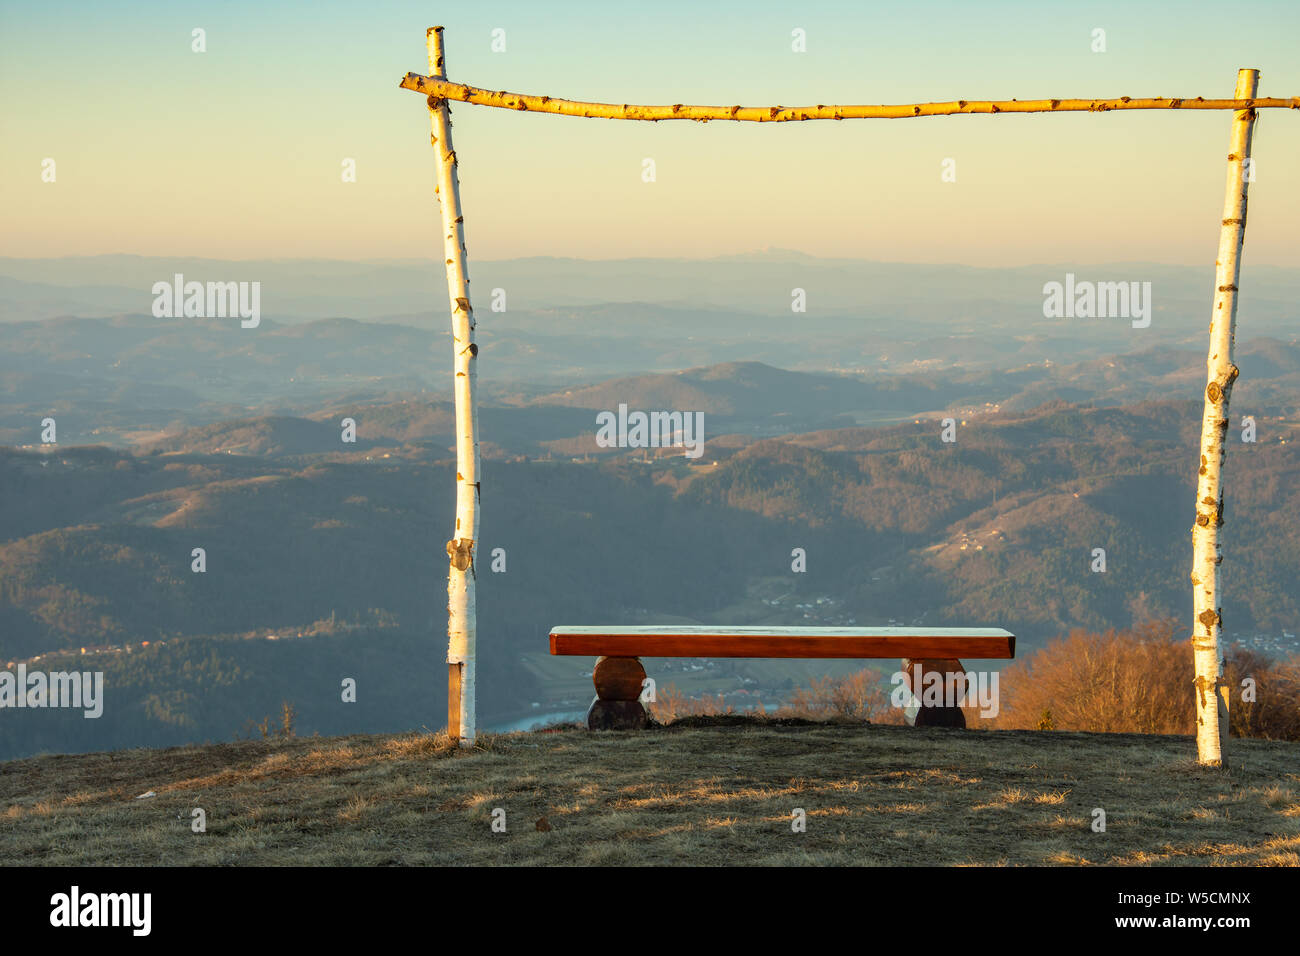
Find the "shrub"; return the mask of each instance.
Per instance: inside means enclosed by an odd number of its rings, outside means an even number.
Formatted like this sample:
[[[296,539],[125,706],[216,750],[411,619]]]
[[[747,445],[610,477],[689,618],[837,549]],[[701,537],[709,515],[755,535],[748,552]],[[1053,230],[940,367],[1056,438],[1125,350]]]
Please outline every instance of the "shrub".
[[[1234,736],[1281,740],[1300,740],[1300,655],[1285,661],[1276,661],[1235,646],[1228,654],[1225,669],[1225,679],[1230,690],[1230,728]],[[1242,682],[1249,679],[1254,681],[1253,694],[1247,694]]]
[[[730,714],[734,712],[734,707],[726,703],[722,695],[705,694],[702,698],[689,698],[673,684],[669,684],[657,691],[655,700],[648,705],[649,714],[658,723],[669,723],[680,717],[691,716]]]
[[[886,724],[902,724],[904,720],[902,709],[891,706],[889,689],[879,673],[873,670],[864,670],[839,678],[826,677],[813,680],[808,688],[795,688],[788,703],[777,711],[777,716],[794,717],[817,720],[835,719],[854,720]]]
[[[1188,632],[1173,619],[1144,622],[1130,629],[1099,634],[1078,630],[1004,669],[1000,677],[1001,709],[993,724],[998,728],[1160,734],[1195,734],[1194,667]],[[1300,657],[1280,663],[1235,646],[1225,654],[1225,680],[1231,689],[1230,728],[1235,736],[1300,740]],[[1255,682],[1255,702],[1243,701],[1242,680],[1250,676]]]

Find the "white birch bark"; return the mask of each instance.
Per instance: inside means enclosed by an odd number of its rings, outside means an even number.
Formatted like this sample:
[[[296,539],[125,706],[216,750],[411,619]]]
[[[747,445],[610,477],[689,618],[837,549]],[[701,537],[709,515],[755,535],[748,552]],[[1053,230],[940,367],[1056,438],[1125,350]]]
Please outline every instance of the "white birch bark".
[[[444,75],[424,76],[408,72],[398,86],[429,96],[507,109],[586,117],[659,122],[675,120],[776,122],[876,118],[910,118],[941,115],[1088,111],[1099,112],[1134,110],[1243,110],[1249,107],[1300,109],[1300,97],[1270,98],[1237,97],[1233,99],[1120,97],[1108,99],[1051,99],[988,101],[964,100],[910,104],[864,105],[824,105],[755,107],[681,104],[663,105],[616,104],[569,100],[555,97],[490,90],[447,81]]]
[[[470,302],[468,268],[458,182],[457,162],[450,133],[450,114],[446,100],[430,97],[431,139],[437,158],[437,188],[440,204],[453,345],[454,391],[457,464],[455,529],[446,549],[449,556],[448,591],[448,666],[449,698],[448,731],[463,746],[472,746],[476,737],[475,712],[476,579],[475,552],[479,529],[479,443],[475,392],[477,347],[474,341],[475,322]],[[445,77],[442,27],[432,27],[427,33],[429,69],[434,77]]]
[[[1225,201],[1216,266],[1214,306],[1211,319],[1197,489],[1196,522],[1193,528],[1193,652],[1195,671],[1198,761],[1203,765],[1222,766],[1229,730],[1226,688],[1222,687],[1223,663],[1220,573],[1222,554],[1219,530],[1223,523],[1222,473],[1231,389],[1239,371],[1233,362],[1238,284],[1246,218],[1248,184],[1242,174],[1244,160],[1249,158],[1255,114],[1253,108],[1234,113],[1230,140]],[[1240,99],[1254,98],[1258,83],[1258,70],[1239,70],[1235,96]]]

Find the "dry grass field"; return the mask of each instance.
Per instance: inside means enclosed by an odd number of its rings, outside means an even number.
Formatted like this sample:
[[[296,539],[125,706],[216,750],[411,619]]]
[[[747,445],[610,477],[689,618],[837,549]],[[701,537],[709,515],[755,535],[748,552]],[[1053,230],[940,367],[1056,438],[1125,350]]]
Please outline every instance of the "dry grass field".
[[[1300,744],[1236,740],[1225,773],[1199,769],[1188,737],[1015,731],[956,731],[856,724],[817,724],[721,717],[693,718],[647,732],[592,734],[580,729],[484,736],[474,750],[457,750],[440,734],[251,741],[164,750],[31,758],[0,764],[0,862],[9,865],[574,865],[597,864],[792,865],[1300,865]],[[191,832],[191,810],[206,812],[206,833]],[[1106,832],[1092,832],[1093,808],[1106,810]],[[505,833],[492,832],[493,809],[505,810]],[[806,812],[806,832],[791,831],[795,808]]]

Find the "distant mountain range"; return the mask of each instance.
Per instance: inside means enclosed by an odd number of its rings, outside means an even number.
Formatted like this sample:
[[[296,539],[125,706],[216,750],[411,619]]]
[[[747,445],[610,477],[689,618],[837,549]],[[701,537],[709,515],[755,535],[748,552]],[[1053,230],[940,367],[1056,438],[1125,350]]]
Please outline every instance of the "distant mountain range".
[[[614,407],[629,388],[645,403],[697,409],[755,431],[758,418],[772,417],[768,431],[843,422],[887,422],[936,411],[988,406],[1023,410],[1054,399],[1112,404],[1199,395],[1209,291],[1206,270],[1139,264],[1076,267],[1082,276],[1152,281],[1156,305],[1151,328],[1135,329],[1124,319],[1048,319],[1043,316],[1042,282],[1061,279],[1063,266],[981,269],[817,259],[780,250],[700,261],[524,259],[482,264],[478,297],[481,399],[486,407]],[[251,417],[286,416],[317,419],[347,407],[421,402],[431,407],[407,424],[401,436],[439,438],[437,403],[448,398],[449,334],[441,275],[426,262],[250,262],[105,256],[54,260],[0,259],[0,329],[0,441],[26,445],[45,416],[56,417],[66,441],[142,446],[195,427]],[[1244,278],[1238,340],[1242,374],[1236,393],[1245,408],[1286,412],[1296,407],[1300,271],[1260,267]],[[262,324],[245,330],[236,319],[159,319],[149,314],[149,289],[174,274],[265,281]],[[552,413],[533,410],[527,420],[541,442],[576,435],[569,424],[548,425]],[[807,292],[807,312],[791,312],[791,289]]]
[[[1094,281],[1151,281],[1156,305],[1155,326],[1209,314],[1214,262],[1196,268],[1146,263],[1064,263],[995,268],[818,258],[786,250],[708,258],[582,259],[551,257],[469,261],[476,307],[487,318],[494,289],[504,289],[508,313],[612,304],[666,305],[679,310],[791,316],[792,289],[805,289],[809,308],[798,323],[831,313],[849,313],[868,320],[911,321],[939,316],[961,322],[1011,319],[1041,323],[1044,283],[1063,280],[1067,271]],[[446,285],[439,260],[233,260],[109,255],[50,259],[0,258],[0,321],[151,312],[153,284],[179,274],[196,281],[257,281],[261,283],[264,315],[280,322],[333,317],[425,323],[427,316],[442,319],[446,304]],[[1248,256],[1243,263],[1241,306],[1263,323],[1291,314],[1300,295],[1300,270],[1252,265]]]
[[[0,324],[0,441],[21,446],[39,441],[42,420],[53,416],[63,442],[181,450],[241,449],[251,437],[221,438],[250,419],[305,418],[319,425],[260,440],[249,447],[327,451],[343,416],[358,420],[360,448],[379,440],[450,442],[452,424],[444,335],[392,324],[336,319],[244,330],[236,323],[188,322],[135,316]],[[1200,396],[1204,378],[1204,347],[1157,345],[1126,353],[1105,351],[1110,342],[1035,341],[1032,345],[991,332],[971,359],[957,342],[895,341],[880,367],[830,372],[781,368],[756,360],[730,360],[668,372],[643,372],[653,346],[623,330],[586,339],[584,365],[574,367],[572,338],[501,332],[481,336],[481,398],[488,455],[532,454],[554,441],[594,437],[594,412],[619,407],[706,412],[707,434],[770,435],[842,425],[884,423],[949,412],[967,417],[993,410],[1027,410],[1052,400],[1114,404]],[[1296,340],[1242,335],[1235,358],[1241,370],[1232,406],[1243,414],[1294,414],[1300,406],[1300,341]],[[776,319],[759,317],[753,335],[728,342],[697,343],[696,355],[723,356],[736,351],[782,354]],[[592,441],[555,450],[597,450]],[[641,327],[664,324],[644,317]],[[629,364],[640,373],[619,374]]]

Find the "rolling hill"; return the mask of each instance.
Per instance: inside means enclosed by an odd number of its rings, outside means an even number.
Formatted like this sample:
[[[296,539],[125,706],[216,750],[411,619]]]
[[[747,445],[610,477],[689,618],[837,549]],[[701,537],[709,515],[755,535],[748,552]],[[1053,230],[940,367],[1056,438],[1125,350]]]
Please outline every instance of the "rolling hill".
[[[1197,404],[1166,402],[1120,408],[1050,405],[1029,413],[988,415],[959,426],[955,444],[940,441],[938,420],[799,433],[773,438],[736,436],[695,465],[680,457],[643,462],[625,453],[603,461],[491,460],[484,462],[479,624],[482,665],[506,677],[483,684],[479,705],[488,721],[525,713],[531,705],[569,711],[582,707],[581,661],[559,671],[544,653],[546,628],[560,622],[908,623],[1006,626],[1019,635],[1026,650],[1074,627],[1124,626],[1143,613],[1190,615],[1187,575]],[[140,643],[161,641],[159,672],[175,672],[216,655],[216,670],[264,675],[265,661],[250,655],[273,634],[309,635],[285,645],[285,665],[317,674],[324,620],[348,624],[345,645],[360,649],[377,619],[380,694],[408,678],[412,661],[379,647],[417,648],[435,713],[440,687],[443,542],[451,523],[453,481],[445,454],[421,443],[394,444],[386,460],[373,449],[307,455],[282,436],[296,428],[332,443],[332,425],[272,420],[234,425],[220,434],[283,438],[254,455],[211,449],[138,454],[113,449],[0,450],[0,481],[9,492],[0,502],[0,657],[12,661],[89,647],[112,668],[125,723],[98,722],[113,741],[223,739],[240,729],[229,710],[213,711],[198,685],[168,705],[176,720],[125,721],[125,713],[161,713],[147,701],[160,687],[141,670]],[[1228,468],[1224,621],[1233,639],[1296,631],[1300,602],[1294,584],[1300,546],[1294,523],[1276,520],[1300,506],[1300,438],[1294,425],[1265,419],[1256,444],[1233,444]],[[782,673],[718,669],[713,687],[748,678],[778,694]],[[10,719],[0,752],[30,752],[32,729]],[[278,702],[250,696],[240,709],[251,719]],[[807,553],[807,573],[791,573],[793,548]],[[205,549],[206,571],[192,571],[194,548]],[[61,745],[80,750],[86,733],[79,729]],[[1096,548],[1106,549],[1105,572],[1092,571]],[[499,547],[505,573],[487,567]],[[304,696],[303,713],[320,714]]]

